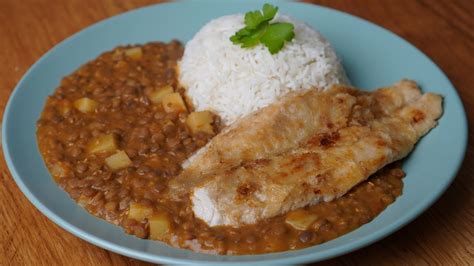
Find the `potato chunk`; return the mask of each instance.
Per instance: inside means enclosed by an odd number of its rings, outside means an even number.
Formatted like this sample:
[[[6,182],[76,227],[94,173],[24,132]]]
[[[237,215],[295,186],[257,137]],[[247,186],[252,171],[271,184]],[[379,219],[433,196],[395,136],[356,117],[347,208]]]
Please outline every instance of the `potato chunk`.
[[[307,211],[300,209],[288,213],[286,217],[285,222],[294,228],[298,230],[305,230],[314,222],[318,219],[318,216]]]
[[[90,200],[91,199],[83,195],[81,195],[77,201],[77,202],[80,206],[85,207],[89,204]]]
[[[143,205],[144,204],[134,203],[130,203],[129,209],[128,218],[133,219],[140,222],[146,218],[147,218],[153,214],[153,210],[151,207]]]
[[[74,101],[74,107],[78,110],[83,113],[90,113],[95,111],[95,110],[98,106],[98,102],[86,97],[84,97]]]
[[[150,101],[156,104],[157,104],[161,103],[164,97],[173,93],[173,87],[168,85],[150,93],[149,97]]]
[[[88,144],[87,151],[90,154],[94,153],[98,153],[113,152],[117,150],[117,146],[115,138],[113,134],[110,134],[106,135],[100,136],[94,139]]]
[[[169,113],[174,112],[186,112],[187,110],[186,106],[180,94],[178,93],[171,93],[173,94],[166,95],[162,100],[163,107],[165,111],[165,112]]]
[[[118,152],[106,158],[105,161],[106,165],[113,171],[118,170],[125,168],[126,168],[132,164],[132,162],[128,156],[124,151],[118,151]]]
[[[125,55],[134,60],[138,60],[142,58],[143,52],[141,48],[139,47],[133,47],[135,48],[130,48],[125,50]]]
[[[158,240],[163,240],[171,229],[171,223],[169,217],[165,214],[155,214],[148,219],[150,232],[149,236],[151,239]]]
[[[49,169],[51,173],[51,174],[56,181],[59,181],[61,178],[69,176],[71,174],[71,170],[69,165],[67,163],[61,162],[57,162],[53,164],[52,164]]]
[[[214,134],[213,129],[211,124],[213,120],[212,114],[208,111],[203,111],[199,112],[193,112],[187,117],[186,122],[186,123],[192,132],[193,133],[200,132],[204,132],[210,134]]]

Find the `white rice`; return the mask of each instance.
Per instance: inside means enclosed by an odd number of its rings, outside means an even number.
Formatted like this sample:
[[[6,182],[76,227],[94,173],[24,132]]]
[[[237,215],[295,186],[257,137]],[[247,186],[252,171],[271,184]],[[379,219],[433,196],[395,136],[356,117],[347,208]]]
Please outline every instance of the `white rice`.
[[[273,21],[290,22],[295,26],[295,38],[290,42],[285,44],[284,48],[276,54],[272,55],[262,44],[250,49],[244,49],[228,40],[233,34],[244,26],[244,16],[240,14],[223,17],[210,21],[186,45],[184,55],[180,63],[180,83],[187,89],[187,93],[193,103],[196,110],[211,110],[219,114],[226,125],[230,125],[239,118],[244,116],[273,102],[279,97],[293,90],[303,90],[311,88],[324,89],[334,84],[348,82],[341,64],[330,44],[317,32],[305,24],[286,16],[278,16]]]

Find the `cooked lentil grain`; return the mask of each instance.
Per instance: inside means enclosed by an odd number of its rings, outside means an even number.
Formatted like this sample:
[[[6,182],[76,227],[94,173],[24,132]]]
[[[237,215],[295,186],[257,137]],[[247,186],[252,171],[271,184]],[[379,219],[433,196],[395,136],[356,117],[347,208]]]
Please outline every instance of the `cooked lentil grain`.
[[[271,218],[258,224],[239,228],[217,227],[211,228],[193,216],[189,201],[173,202],[167,197],[168,181],[181,171],[181,162],[207,143],[212,136],[202,132],[192,133],[186,125],[187,112],[167,113],[160,104],[152,103],[149,98],[151,93],[166,86],[170,86],[182,96],[184,90],[178,87],[175,68],[184,50],[179,42],[173,41],[167,44],[155,42],[143,45],[119,47],[98,57],[62,80],[58,89],[48,99],[41,117],[37,124],[37,136],[40,149],[47,166],[57,183],[68,192],[70,196],[91,213],[124,228],[125,232],[144,238],[151,237],[149,219],[153,217],[168,217],[171,224],[168,234],[163,240],[171,245],[209,253],[232,254],[254,254],[303,248],[330,240],[355,229],[371,220],[402,193],[404,174],[398,164],[387,167],[337,200],[304,208],[306,212],[318,217],[306,230],[296,230],[285,222],[286,215]],[[105,158],[123,150],[132,163],[122,161],[118,164],[125,167],[113,171],[105,165]],[[213,131],[217,133],[222,127],[219,117],[213,117]],[[100,145],[96,143],[91,153],[90,142],[98,139],[106,140]],[[133,214],[138,220],[129,217],[131,203],[134,207]],[[157,221],[155,225],[168,224]],[[75,101],[86,98],[90,100]]]

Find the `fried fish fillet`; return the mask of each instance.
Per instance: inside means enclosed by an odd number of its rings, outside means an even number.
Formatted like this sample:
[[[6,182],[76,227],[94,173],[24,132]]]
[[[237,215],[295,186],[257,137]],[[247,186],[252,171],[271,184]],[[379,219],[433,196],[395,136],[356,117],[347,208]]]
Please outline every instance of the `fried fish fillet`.
[[[356,113],[363,115],[382,115],[389,113],[410,101],[417,99],[421,95],[414,82],[404,80],[391,87],[380,89],[373,93],[369,93],[342,86],[335,86],[326,91],[322,92],[311,90],[300,93],[291,93],[275,103],[256,112],[244,118],[222,132],[213,139],[184,165],[185,169],[179,176],[170,182],[171,191],[176,198],[180,198],[193,187],[200,182],[203,176],[217,168],[228,168],[239,165],[243,162],[250,161],[289,151],[312,136],[327,133],[346,126],[352,116]],[[363,112],[359,112],[353,108],[366,108]]]
[[[413,148],[417,141],[432,128],[436,126],[436,120],[442,115],[442,99],[438,95],[427,93],[420,97],[420,93],[410,93],[411,97],[393,97],[399,102],[388,102],[382,105],[374,99],[379,91],[372,93],[361,93],[352,106],[350,112],[341,119],[343,126],[330,128],[323,133],[317,132],[306,139],[283,152],[270,154],[266,153],[264,157],[251,160],[239,159],[239,164],[231,163],[232,167],[221,167],[217,165],[199,178],[199,182],[192,188],[190,195],[194,214],[211,226],[226,225],[236,227],[246,224],[253,224],[260,220],[278,215],[294,209],[324,201],[329,201],[343,195],[354,186],[363,181],[387,164],[405,157]],[[337,88],[338,92],[346,90],[351,96],[359,93],[351,89]],[[389,95],[399,89],[391,88]],[[393,98],[381,97],[385,100]]]

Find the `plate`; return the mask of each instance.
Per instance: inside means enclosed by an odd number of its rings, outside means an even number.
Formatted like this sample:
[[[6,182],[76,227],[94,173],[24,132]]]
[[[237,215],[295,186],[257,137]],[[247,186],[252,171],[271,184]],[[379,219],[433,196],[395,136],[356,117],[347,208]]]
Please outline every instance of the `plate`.
[[[403,78],[413,79],[419,83],[424,91],[436,92],[444,96],[444,114],[440,120],[439,125],[420,141],[415,150],[403,164],[406,174],[403,195],[371,222],[348,234],[323,244],[300,250],[262,255],[244,256],[214,256],[173,248],[159,242],[139,239],[125,234],[121,228],[94,217],[73,202],[65,192],[58,187],[48,173],[38,150],[35,136],[36,124],[48,95],[53,93],[63,76],[67,75],[83,64],[117,45],[155,41],[167,41],[176,38],[184,42],[190,39],[207,21],[223,15],[259,9],[264,1],[208,0],[167,3],[139,9],[110,18],[85,29],[57,45],[32,66],[15,88],[6,108],[3,121],[3,149],[10,172],[23,193],[44,215],[69,232],[100,247],[128,256],[155,263],[203,263],[207,264],[276,263],[301,263],[326,259],[358,249],[384,237],[411,221],[433,203],[446,189],[454,178],[462,162],[467,143],[467,122],[461,101],[455,89],[440,69],[426,56],[410,44],[394,34],[365,20],[334,10],[314,5],[283,1],[272,2],[280,7],[281,11],[305,22],[321,32],[333,45],[340,56],[352,82],[357,87],[371,89],[391,84]]]

